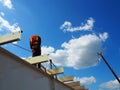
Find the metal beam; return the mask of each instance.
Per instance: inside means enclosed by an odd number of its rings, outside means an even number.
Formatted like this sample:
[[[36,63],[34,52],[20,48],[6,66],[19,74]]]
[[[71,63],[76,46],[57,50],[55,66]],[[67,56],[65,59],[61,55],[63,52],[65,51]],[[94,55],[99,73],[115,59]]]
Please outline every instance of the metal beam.
[[[73,76],[65,76],[67,77],[58,78],[59,81],[64,82],[73,81]]]
[[[38,56],[34,57],[28,58],[25,60],[31,64],[36,64],[40,63],[47,62],[49,61],[49,57],[48,56],[50,55],[47,54],[45,55]]]
[[[63,68],[51,69],[46,71],[49,75],[53,75],[60,74],[64,73],[64,68],[62,67]]]
[[[73,82],[65,83],[65,84],[71,87],[80,86],[80,81],[75,81],[77,82]]]
[[[1,45],[12,42],[16,41],[21,39],[21,31],[18,31],[8,34],[0,36],[0,45]]]
[[[88,90],[83,86],[77,86],[73,87],[74,89],[75,90]]]
[[[98,53],[98,55],[100,55],[103,60],[110,70],[114,76],[117,80],[120,85],[120,79],[119,78],[112,68],[107,61],[102,54],[103,53]]]

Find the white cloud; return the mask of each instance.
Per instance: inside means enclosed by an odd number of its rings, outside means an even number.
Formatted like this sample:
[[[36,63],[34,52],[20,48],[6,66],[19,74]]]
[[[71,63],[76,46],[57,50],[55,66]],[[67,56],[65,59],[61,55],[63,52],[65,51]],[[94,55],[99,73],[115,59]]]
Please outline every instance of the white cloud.
[[[102,48],[102,45],[103,39],[100,38],[103,36],[104,36],[104,35],[106,32],[102,34],[101,33],[101,37],[97,36],[96,34],[92,34],[84,35],[78,38],[73,38],[67,42],[65,42],[61,45],[63,49],[59,49],[55,51],[54,52],[54,48],[52,46],[51,49],[49,48],[48,47],[49,50],[48,51],[51,52],[50,55],[50,56],[53,60],[53,62],[57,65],[63,66],[72,67],[76,69],[86,68],[89,67],[94,66],[98,64],[98,60],[99,58],[97,54],[97,52],[100,52]],[[45,50],[46,49],[48,48],[43,48],[45,49],[43,50],[46,51],[48,50]]]
[[[120,85],[117,80],[111,80],[111,81],[103,83],[100,85],[100,90],[120,90]]]
[[[17,41],[11,43],[16,44],[17,44]]]
[[[84,25],[83,22],[80,26],[74,27],[73,27],[71,22],[67,21],[63,22],[65,23],[61,25],[60,29],[61,29],[68,32],[81,31],[92,31],[93,25],[94,27],[94,22],[95,22],[93,18],[90,17]]]
[[[89,85],[95,83],[96,83],[96,81],[95,77],[91,76],[89,77],[84,77],[82,78],[78,77],[74,77],[74,81],[80,81],[80,84],[85,85]]]
[[[49,47],[45,46],[42,46],[41,49],[42,54],[48,54],[54,52],[54,48],[50,46]]]
[[[3,5],[9,9],[13,9],[13,5],[11,0],[0,0],[0,1]]]
[[[108,37],[108,33],[106,32],[103,34],[99,34],[99,36],[104,42]]]
[[[76,69],[89,68],[87,67],[96,66],[99,62],[98,60],[99,58],[97,54],[99,51],[100,53],[103,47],[103,45],[102,47],[103,42],[105,42],[108,37],[108,33],[107,32],[103,32],[105,33],[102,33],[98,35],[94,34],[95,33],[89,34],[88,34],[81,36],[77,38],[73,37],[72,39],[67,42],[63,42],[61,45],[62,49],[55,50],[53,47],[43,47],[43,53],[46,53],[47,51],[47,54],[50,53],[50,57],[56,65],[68,67],[72,67]],[[88,19],[86,24],[82,24],[79,28],[81,29],[75,29],[76,28],[75,26],[73,30],[73,28],[71,23],[69,22],[65,22],[61,27],[61,29],[63,29],[67,31],[85,30],[92,30],[93,26],[94,20],[93,18],[90,18]]]
[[[0,12],[1,16],[5,16],[4,12]]]
[[[20,28],[17,23],[12,24],[14,25],[10,25],[10,23],[6,20],[0,16],[0,30],[4,29],[11,32],[19,31],[20,29]]]

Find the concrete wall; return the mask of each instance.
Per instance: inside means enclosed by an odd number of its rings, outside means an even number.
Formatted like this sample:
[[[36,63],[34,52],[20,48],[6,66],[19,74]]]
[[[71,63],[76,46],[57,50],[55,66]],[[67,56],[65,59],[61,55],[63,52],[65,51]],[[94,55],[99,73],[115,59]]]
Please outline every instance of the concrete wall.
[[[43,72],[38,70],[38,69],[28,63],[16,56],[11,53],[0,47],[0,90],[73,90],[73,89],[54,79],[50,77],[50,76]]]

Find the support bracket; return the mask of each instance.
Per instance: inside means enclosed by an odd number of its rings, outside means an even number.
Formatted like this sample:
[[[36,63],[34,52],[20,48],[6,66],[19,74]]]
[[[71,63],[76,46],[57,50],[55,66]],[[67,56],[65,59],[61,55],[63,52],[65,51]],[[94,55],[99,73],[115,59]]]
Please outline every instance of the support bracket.
[[[7,34],[0,36],[0,45],[6,44],[12,42],[17,41],[21,39],[21,35],[22,31],[17,31],[9,34]]]

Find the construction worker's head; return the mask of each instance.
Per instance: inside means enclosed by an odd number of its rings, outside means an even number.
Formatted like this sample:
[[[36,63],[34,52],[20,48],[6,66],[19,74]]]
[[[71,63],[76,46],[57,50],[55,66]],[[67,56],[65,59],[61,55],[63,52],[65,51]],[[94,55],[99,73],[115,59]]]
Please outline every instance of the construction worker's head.
[[[41,55],[41,38],[39,36],[35,35],[33,35],[30,39],[30,47],[32,50],[32,56],[36,56]]]
[[[30,38],[30,42],[32,45],[36,44],[40,44],[41,42],[41,38],[39,36],[35,35]]]

